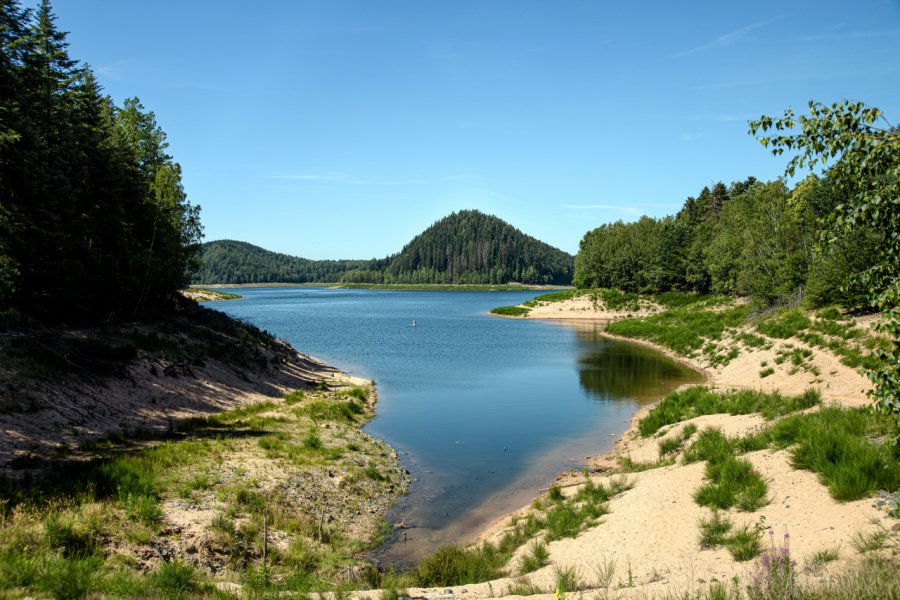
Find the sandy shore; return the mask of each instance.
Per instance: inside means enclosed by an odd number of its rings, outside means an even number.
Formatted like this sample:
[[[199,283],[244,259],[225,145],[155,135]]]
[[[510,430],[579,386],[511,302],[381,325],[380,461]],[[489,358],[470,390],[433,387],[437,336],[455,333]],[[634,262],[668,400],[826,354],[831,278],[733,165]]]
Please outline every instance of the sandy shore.
[[[716,580],[730,585],[735,576],[746,582],[752,573],[753,562],[735,562],[725,548],[700,549],[698,521],[709,516],[711,511],[696,504],[692,494],[703,482],[704,462],[682,465],[679,461],[673,465],[627,475],[634,487],[609,501],[610,512],[599,523],[575,538],[549,542],[550,564],[528,575],[451,588],[459,598],[509,597],[510,587],[531,584],[545,592],[532,597],[551,598],[558,568],[574,567],[586,590],[593,590],[599,598],[642,598],[691,593]],[[846,503],[836,502],[812,472],[792,469],[788,452],[767,449],[745,455],[768,483],[770,503],[754,513],[727,511],[735,526],[757,526],[765,530],[764,543],[780,545],[788,535],[791,555],[797,561],[802,583],[811,584],[825,581],[862,557],[850,542],[855,534],[888,531],[888,545],[900,549],[900,520],[891,517],[870,498]],[[777,341],[766,349],[740,346],[741,354],[725,366],[714,366],[700,359],[683,357],[650,342],[626,339],[630,342],[651,346],[707,375],[709,386],[721,389],[757,389],[795,395],[811,387],[820,390],[824,403],[851,407],[868,405],[869,382],[860,373],[842,364],[837,356],[815,347],[806,369],[792,369],[790,364],[776,364],[776,355],[789,344],[806,347],[795,340]],[[644,406],[634,415],[614,450],[588,459],[593,481],[607,483],[618,466],[618,457],[626,456],[639,463],[659,460],[659,439],[677,436],[686,425],[721,428],[726,436],[743,436],[759,430],[766,424],[760,415],[705,415],[661,429],[661,437],[641,438],[636,425],[655,405]],[[642,307],[642,311],[625,313],[594,306],[587,297],[533,307],[526,318],[541,319],[608,321],[655,312],[655,307]],[[529,512],[528,506],[494,523],[478,539],[497,542],[509,528],[510,518]],[[575,495],[586,479],[582,473],[562,473],[557,480],[566,495]],[[814,552],[836,548],[839,560],[816,566],[809,560]],[[506,572],[515,573],[528,544],[511,559]],[[410,595],[430,597],[448,590],[412,589]],[[774,372],[761,378],[761,364],[769,365]],[[601,576],[601,571],[612,569],[612,576]]]
[[[0,378],[6,382],[0,389],[0,471],[14,477],[21,472],[16,469],[6,471],[7,467],[63,456],[73,457],[92,442],[114,435],[126,438],[177,431],[181,422],[256,403],[281,398],[288,392],[324,381],[330,384],[368,385],[372,383],[349,375],[313,357],[299,352],[277,339],[272,347],[258,349],[252,362],[232,364],[211,358],[175,361],[141,352],[119,368],[115,376],[86,376],[79,372],[51,379],[23,377],[14,371],[6,372],[0,369]],[[169,335],[161,328],[141,326],[131,328],[142,336]],[[96,332],[75,330],[63,333],[66,340],[90,339]]]

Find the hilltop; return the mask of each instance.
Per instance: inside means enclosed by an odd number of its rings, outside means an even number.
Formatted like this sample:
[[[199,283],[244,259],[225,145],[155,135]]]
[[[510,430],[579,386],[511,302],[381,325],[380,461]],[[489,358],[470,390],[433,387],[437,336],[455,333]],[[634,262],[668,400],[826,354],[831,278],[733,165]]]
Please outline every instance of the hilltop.
[[[501,284],[514,281],[529,284],[567,285],[571,283],[574,267],[574,257],[528,235],[499,218],[473,210],[464,210],[452,214],[436,222],[404,246],[400,252],[382,259],[370,260],[311,260],[272,252],[248,243],[229,240],[212,241],[203,245],[200,260],[201,266],[194,278],[194,283],[203,284],[244,283],[312,283],[433,284]]]

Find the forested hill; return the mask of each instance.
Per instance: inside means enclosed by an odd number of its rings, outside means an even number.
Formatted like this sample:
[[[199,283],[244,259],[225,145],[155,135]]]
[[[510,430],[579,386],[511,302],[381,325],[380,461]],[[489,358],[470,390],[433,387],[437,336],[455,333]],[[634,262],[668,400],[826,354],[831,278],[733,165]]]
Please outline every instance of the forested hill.
[[[354,270],[367,269],[372,260],[311,260],[273,252],[245,242],[230,240],[217,240],[203,244],[200,256],[200,266],[193,278],[193,283],[210,284],[275,283],[338,282],[347,271]]]
[[[371,283],[453,283],[470,284],[519,282],[533,284],[570,284],[573,272],[573,257],[521,232],[499,218],[474,211],[460,211],[438,221],[404,247],[399,253],[379,260],[310,260],[268,251],[248,243],[228,240],[215,241],[204,244],[200,259],[201,265],[194,277],[194,282],[204,284],[227,283],[324,282]]]
[[[435,223],[403,248],[400,253],[379,262],[385,283],[397,282],[408,283],[505,283],[511,281],[533,284],[570,284],[575,261],[571,255],[527,235],[499,218],[473,210],[464,210],[450,215]]]

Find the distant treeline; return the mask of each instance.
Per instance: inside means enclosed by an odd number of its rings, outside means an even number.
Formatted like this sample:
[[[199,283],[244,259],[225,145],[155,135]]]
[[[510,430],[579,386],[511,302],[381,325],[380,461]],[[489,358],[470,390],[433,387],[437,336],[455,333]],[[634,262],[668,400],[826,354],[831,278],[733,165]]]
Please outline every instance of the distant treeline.
[[[500,219],[474,210],[456,212],[435,223],[403,248],[399,253],[380,260],[358,261],[314,261],[271,252],[243,242],[217,241],[204,244],[200,268],[194,278],[194,283],[205,284],[224,283],[327,282],[394,284],[500,284],[512,281],[531,284],[549,284],[566,285],[572,282],[573,257],[522,232]]]
[[[867,291],[852,288],[861,273],[878,261],[878,249],[884,241],[884,232],[861,226],[826,240],[820,234],[821,220],[834,212],[839,204],[846,201],[827,179],[811,176],[791,189],[781,180],[762,183],[752,178],[726,186],[721,182],[703,189],[697,197],[689,197],[677,215],[658,219],[645,216],[633,223],[616,222],[598,227],[584,235],[575,263],[574,284],[579,287],[607,287],[636,292],[697,291],[749,296],[770,303],[802,298],[813,306],[834,303],[863,305]]]
[[[0,3],[0,308],[15,308],[50,321],[137,314],[164,306],[185,282],[200,238],[199,208],[188,204],[181,182],[181,169],[166,152],[166,135],[136,97],[117,106],[106,96],[89,68],[68,57],[66,35],[56,28],[55,18],[46,0],[35,10],[22,9],[17,1],[9,0]]]
[[[245,242],[230,240],[217,240],[202,245],[199,261],[200,265],[193,278],[194,282],[200,284],[291,283],[324,282],[338,282],[348,271],[368,268],[372,260],[310,260],[270,251]]]

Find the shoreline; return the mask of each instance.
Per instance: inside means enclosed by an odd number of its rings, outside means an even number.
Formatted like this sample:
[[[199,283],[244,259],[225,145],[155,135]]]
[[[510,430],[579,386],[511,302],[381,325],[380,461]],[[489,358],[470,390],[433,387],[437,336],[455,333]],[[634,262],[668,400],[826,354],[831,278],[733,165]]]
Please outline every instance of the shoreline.
[[[574,289],[570,286],[561,285],[508,283],[504,284],[389,284],[367,283],[315,282],[289,283],[281,282],[271,282],[269,283],[213,284],[192,284],[189,288],[233,289],[254,288],[301,287],[321,287],[331,289],[358,289],[381,290],[414,291],[545,291]]]
[[[750,577],[753,563],[736,561],[722,545],[711,548],[697,546],[698,524],[709,517],[709,509],[697,505],[693,494],[705,481],[703,462],[683,463],[677,449],[674,461],[665,462],[658,442],[678,438],[687,427],[718,427],[726,437],[750,436],[771,425],[759,414],[709,414],[686,419],[660,429],[655,436],[641,437],[638,423],[665,399],[665,395],[636,409],[617,436],[612,449],[588,457],[585,470],[567,469],[549,483],[560,488],[564,497],[574,496],[587,481],[608,483],[625,476],[635,489],[610,500],[610,511],[599,524],[571,538],[548,543],[549,565],[516,578],[516,567],[528,552],[519,550],[506,567],[509,574],[485,583],[466,586],[469,598],[516,596],[519,585],[534,586],[535,598],[552,599],[557,567],[581,569],[586,590],[621,589],[620,598],[662,597],[704,589],[704,583]],[[768,502],[754,512],[725,511],[726,518],[740,527],[761,527],[777,538],[789,532],[792,555],[807,562],[797,579],[811,586],[856,568],[862,555],[853,553],[854,539],[874,531],[900,531],[900,521],[879,507],[877,495],[844,502],[835,501],[816,473],[793,467],[790,451],[771,446],[742,455],[769,485]],[[820,393],[822,407],[858,408],[870,404],[866,394],[869,383],[858,370],[842,363],[840,355],[820,347],[812,346],[795,337],[772,339],[750,345],[742,340],[761,334],[751,323],[725,333],[718,342],[727,349],[738,351],[723,364],[709,361],[702,355],[687,357],[652,341],[596,331],[600,337],[650,348],[704,376],[706,387],[719,390],[751,389],[793,397],[813,388]],[[522,316],[491,315],[508,318],[595,324],[644,315],[577,306],[567,316],[545,314],[562,312],[563,300],[546,310]],[[543,488],[529,503],[490,522],[470,544],[498,543],[512,531],[514,520],[533,512],[536,502],[547,503],[548,488]],[[619,562],[618,585],[589,583],[598,556],[612,568]],[[840,557],[811,569],[809,559],[824,547],[840,547]],[[799,348],[809,353],[802,365],[778,358]],[[845,327],[865,327],[865,318],[843,320]],[[896,552],[900,536],[888,533],[888,548]],[[621,466],[622,457],[638,465],[656,465],[634,469]],[[623,583],[622,567],[628,561],[627,584]],[[409,591],[428,595],[434,590]]]
[[[599,335],[611,340],[638,345],[654,350],[702,375],[706,381],[695,384],[683,384],[653,401],[638,406],[627,421],[627,425],[615,434],[615,441],[611,449],[585,457],[586,468],[594,474],[601,474],[618,466],[615,458],[631,447],[630,442],[636,433],[639,421],[652,411],[669,393],[696,385],[714,385],[713,375],[709,370],[688,358],[684,357],[665,347],[646,340],[635,339],[603,332]],[[551,485],[563,488],[579,486],[585,482],[581,470],[567,469],[562,471],[524,505],[491,521],[468,543],[477,543],[500,537],[509,529],[508,524],[513,518],[522,516],[529,511],[534,501],[542,498]],[[582,321],[592,323],[613,321],[605,317],[575,317],[563,318],[541,317],[518,317],[502,315],[490,315],[502,318],[563,322]]]

